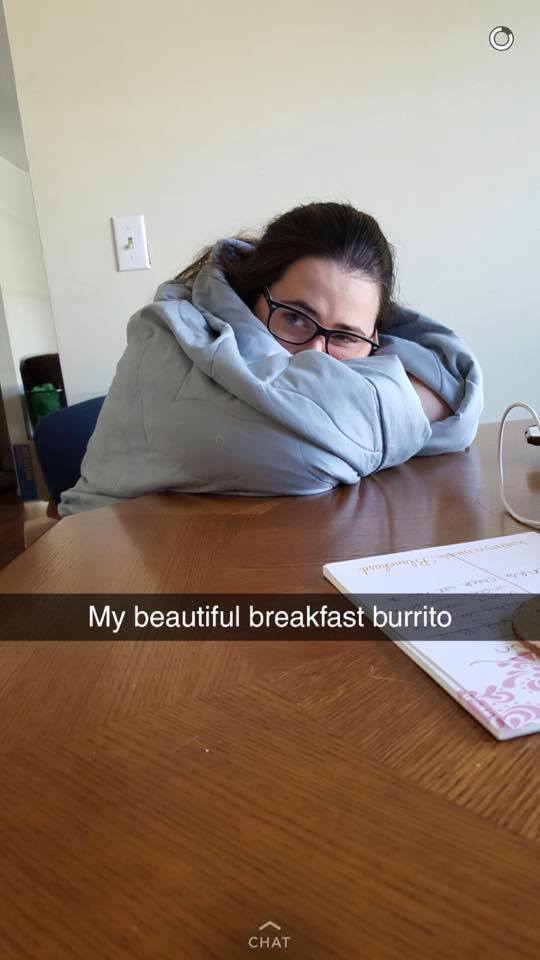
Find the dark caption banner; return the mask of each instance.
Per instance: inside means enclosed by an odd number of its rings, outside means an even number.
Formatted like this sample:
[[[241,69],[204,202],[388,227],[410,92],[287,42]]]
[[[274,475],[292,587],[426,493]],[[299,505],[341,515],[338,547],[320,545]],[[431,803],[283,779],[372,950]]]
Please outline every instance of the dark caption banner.
[[[479,640],[513,640],[512,615],[531,594],[487,594],[367,596],[312,594],[203,595],[185,594],[136,595],[132,594],[72,595],[42,594],[0,594],[0,640],[148,640],[152,639],[183,640],[345,640],[383,639],[385,635],[398,639]]]

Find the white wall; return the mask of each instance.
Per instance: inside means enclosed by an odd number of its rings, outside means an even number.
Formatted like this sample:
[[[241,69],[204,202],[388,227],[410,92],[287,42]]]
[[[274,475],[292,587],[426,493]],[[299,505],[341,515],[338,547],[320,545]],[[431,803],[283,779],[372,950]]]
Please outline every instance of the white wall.
[[[27,162],[14,80],[2,0],[0,0],[0,156],[5,157],[21,169],[27,169]]]
[[[12,354],[15,365],[18,385],[22,389],[19,367],[21,360],[28,356],[46,353],[57,352],[57,343],[51,311],[47,281],[29,174],[0,156],[0,285]]]
[[[0,399],[3,403],[7,427],[11,443],[24,443],[27,439],[27,431],[23,408],[23,388],[20,372],[20,361],[27,356],[58,351],[52,317],[45,270],[32,193],[29,174],[0,156]],[[5,468],[10,463],[11,457],[2,434],[1,462]]]
[[[538,349],[533,347],[538,321],[538,160],[540,141],[537,122],[539,7],[537,1],[459,0],[447,5],[426,0],[379,0],[378,4],[348,0],[210,1],[198,7],[183,0],[47,0],[6,0],[8,32],[65,379],[70,402],[106,391],[125,342],[125,326],[130,315],[203,244],[242,228],[256,228],[271,216],[307,199],[347,199],[376,216],[398,251],[401,299],[462,331],[478,354],[486,374],[486,419],[496,419],[507,402],[518,396],[538,403]],[[146,215],[153,269],[150,273],[116,273],[109,224],[110,215],[142,212]],[[488,44],[489,29],[508,20],[517,38],[511,51],[497,54]]]
[[[11,452],[8,439],[13,443],[26,442],[27,434],[22,401],[23,391],[19,365],[24,356],[58,351],[51,310],[45,269],[24,144],[3,8],[0,1],[0,404],[4,409],[0,414],[0,466],[11,467]]]
[[[27,434],[21,399],[21,392],[17,380],[16,366],[12,354],[3,300],[0,288],[0,407],[3,407],[5,422],[11,444],[20,443],[27,441]],[[11,449],[2,426],[0,434],[0,469],[11,469],[12,465]]]

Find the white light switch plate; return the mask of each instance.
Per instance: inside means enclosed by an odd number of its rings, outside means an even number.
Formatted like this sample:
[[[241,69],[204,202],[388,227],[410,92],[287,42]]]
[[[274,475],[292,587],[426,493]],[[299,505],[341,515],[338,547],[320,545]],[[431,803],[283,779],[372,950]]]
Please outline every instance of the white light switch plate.
[[[150,262],[143,214],[121,217],[111,217],[117,260],[117,269],[121,271],[150,269]]]

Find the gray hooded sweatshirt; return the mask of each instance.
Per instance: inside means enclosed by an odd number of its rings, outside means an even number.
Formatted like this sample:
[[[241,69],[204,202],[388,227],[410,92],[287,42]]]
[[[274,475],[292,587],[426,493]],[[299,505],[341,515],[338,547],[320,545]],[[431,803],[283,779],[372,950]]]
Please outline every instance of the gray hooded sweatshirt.
[[[218,257],[222,244],[249,246],[242,240],[226,239],[216,242],[210,258],[191,285],[173,281],[159,286],[154,302],[138,311],[128,323],[127,343],[83,461],[78,484],[61,495],[60,516],[163,490],[244,495],[308,495],[329,491],[339,483],[352,484],[377,471],[399,464],[414,456],[460,451],[473,441],[482,407],[482,383],[479,365],[464,341],[449,329],[407,309],[400,309],[391,326],[380,335],[381,348],[373,357],[340,361],[322,352],[307,350],[291,355],[255,317],[225,279]],[[406,373],[413,374],[444,399],[454,415],[430,425]]]

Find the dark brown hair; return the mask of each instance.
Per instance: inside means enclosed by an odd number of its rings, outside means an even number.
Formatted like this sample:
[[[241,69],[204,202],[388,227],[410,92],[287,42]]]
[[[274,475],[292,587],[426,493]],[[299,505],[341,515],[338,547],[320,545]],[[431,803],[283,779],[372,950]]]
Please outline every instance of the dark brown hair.
[[[350,271],[378,283],[380,288],[381,300],[377,321],[379,326],[385,325],[393,311],[394,266],[393,251],[375,219],[346,203],[321,202],[301,205],[271,220],[259,239],[239,234],[235,237],[252,245],[252,250],[224,244],[220,252],[220,262],[226,279],[250,310],[265,287],[278,281],[293,263],[306,256],[324,258],[334,261]],[[202,250],[196,260],[174,278],[185,283],[192,281],[209,258],[212,247],[208,246]]]

